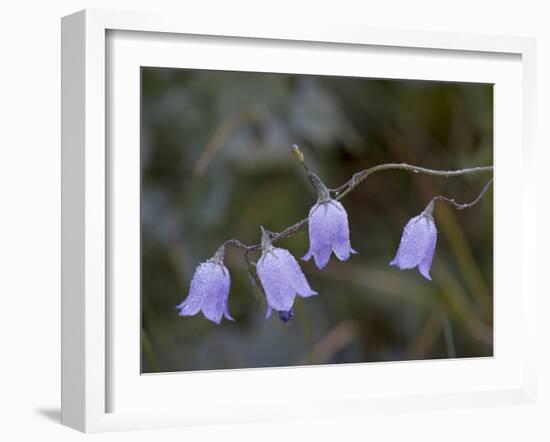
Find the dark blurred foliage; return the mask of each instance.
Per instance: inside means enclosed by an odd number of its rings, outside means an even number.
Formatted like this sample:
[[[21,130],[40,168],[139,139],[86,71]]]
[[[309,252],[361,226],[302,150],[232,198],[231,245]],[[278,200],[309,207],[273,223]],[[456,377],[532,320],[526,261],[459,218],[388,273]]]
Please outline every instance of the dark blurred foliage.
[[[232,279],[229,307],[236,321],[215,325],[201,316],[180,318],[175,308],[185,298],[195,266],[210,257],[224,240],[235,237],[247,244],[259,243],[260,225],[277,232],[305,217],[316,198],[303,171],[289,152],[293,143],[299,144],[309,163],[329,187],[338,187],[360,169],[387,162],[406,162],[434,169],[453,169],[492,164],[493,85],[423,81],[366,79],[296,75],[142,68],[142,372],[153,372],[461,357],[492,356],[493,268],[492,190],[474,207],[460,212],[438,202],[435,213],[439,234],[430,283],[415,270],[401,271],[388,265],[396,250],[406,221],[421,212],[432,196],[441,194],[463,201],[474,200],[489,176],[441,178],[401,171],[384,171],[370,177],[342,201],[349,214],[352,246],[360,253],[344,263],[333,258],[326,268],[319,272],[312,262],[302,262],[303,271],[319,295],[305,300],[297,298],[294,317],[285,325],[276,315],[264,320],[266,305],[262,294],[250,283],[242,250],[230,248],[225,257]],[[308,249],[307,228],[277,244],[300,258]]]

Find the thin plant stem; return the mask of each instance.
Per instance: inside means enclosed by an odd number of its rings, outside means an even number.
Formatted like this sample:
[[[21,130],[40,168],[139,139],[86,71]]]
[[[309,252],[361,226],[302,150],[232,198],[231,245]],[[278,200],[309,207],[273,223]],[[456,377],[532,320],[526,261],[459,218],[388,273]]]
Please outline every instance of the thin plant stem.
[[[444,335],[446,347],[447,348],[448,358],[456,358],[456,349],[453,332],[451,324],[448,316],[445,312],[441,317],[443,332],[444,330]]]
[[[153,348],[153,346],[145,330],[143,328],[141,331],[141,340],[143,352],[144,357],[151,369],[157,372],[160,371],[160,365],[157,357]]]
[[[358,172],[353,175],[351,179],[347,181],[344,185],[332,190],[336,195],[336,199],[339,200],[343,198],[369,176],[377,172],[387,170],[404,170],[416,173],[421,173],[429,175],[445,177],[453,177],[462,175],[489,172],[493,172],[493,166],[484,166],[454,170],[435,170],[403,163],[389,163],[372,167]]]
[[[429,175],[445,177],[452,177],[464,175],[492,172],[494,166],[484,166],[454,170],[435,170],[403,163],[389,163],[376,166],[357,172],[343,185],[335,189],[329,189],[335,196],[335,200],[341,200],[352,191],[369,176],[380,171],[395,170],[403,170],[415,173],[421,173]],[[280,232],[276,233],[270,232],[272,236],[270,240],[272,244],[295,233],[308,222],[308,218],[304,218]],[[475,205],[484,195],[494,180],[491,178],[482,191],[474,201],[463,204],[457,203],[454,199],[442,196],[435,197],[432,201],[443,200],[452,204],[459,209],[463,209]],[[292,150],[293,154],[307,173],[312,184],[315,188],[318,178],[311,170],[305,161],[303,155],[296,145],[293,145]],[[247,245],[235,239],[231,239],[224,242],[224,245],[232,245],[244,249],[247,253],[247,261],[248,259],[248,252],[261,249],[261,244]]]
[[[462,210],[473,206],[478,203],[487,191],[494,181],[492,177],[485,185],[484,187],[477,197],[472,201],[468,203],[457,203],[454,198],[450,198],[443,196],[437,196],[432,199],[432,203],[438,200],[441,200],[449,203],[459,210]]]

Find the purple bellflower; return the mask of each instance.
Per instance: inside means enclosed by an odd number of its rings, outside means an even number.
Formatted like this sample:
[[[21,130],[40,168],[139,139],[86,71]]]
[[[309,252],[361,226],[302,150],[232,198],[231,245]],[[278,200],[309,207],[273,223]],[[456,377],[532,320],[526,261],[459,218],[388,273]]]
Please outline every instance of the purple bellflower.
[[[292,315],[291,311],[296,295],[303,297],[308,297],[318,294],[311,289],[307,280],[295,258],[285,249],[274,247],[271,243],[269,235],[262,227],[262,254],[256,266],[257,273],[266,295],[268,307],[266,314],[267,319],[270,315],[272,310],[278,311],[281,319],[286,322]]]
[[[331,198],[329,191],[322,181],[315,175],[311,173],[310,177],[318,193],[318,202],[310,209],[308,220],[310,247],[308,252],[302,259],[307,261],[313,257],[318,268],[321,269],[326,266],[333,251],[339,260],[344,261],[348,260],[351,254],[358,253],[350,246],[348,217],[346,211],[341,203]]]
[[[199,265],[194,272],[191,282],[188,296],[181,304],[175,307],[179,309],[179,316],[192,316],[202,311],[205,317],[214,323],[219,324],[224,316],[227,320],[234,320],[231,316],[228,309],[228,298],[230,286],[230,276],[228,270],[223,263],[225,247],[222,245],[213,257]]]
[[[399,247],[395,257],[389,264],[395,266],[401,269],[411,269],[417,267],[422,275],[427,279],[431,281],[430,270],[435,250],[437,238],[437,231],[433,217],[433,210],[434,204],[432,200],[421,214],[409,220],[404,229]]]

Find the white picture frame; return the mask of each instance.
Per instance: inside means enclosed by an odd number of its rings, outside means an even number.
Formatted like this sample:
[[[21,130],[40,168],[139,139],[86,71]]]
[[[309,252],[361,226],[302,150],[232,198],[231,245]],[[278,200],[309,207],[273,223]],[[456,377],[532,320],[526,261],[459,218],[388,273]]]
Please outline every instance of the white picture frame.
[[[118,320],[113,315],[110,294],[117,276],[113,274],[111,245],[117,232],[112,216],[120,199],[112,192],[112,168],[125,162],[110,156],[109,143],[116,142],[116,131],[107,131],[106,124],[116,111],[109,108],[109,82],[116,76],[107,69],[119,52],[109,51],[108,34],[139,32],[143,42],[132,41],[127,53],[136,55],[136,44],[146,44],[147,38],[169,37],[175,39],[191,36],[215,36],[219,41],[278,42],[291,49],[303,44],[344,48],[376,47],[381,52],[399,47],[404,52],[418,50],[432,51],[434,57],[465,54],[481,61],[496,54],[514,57],[518,68],[510,88],[521,109],[504,117],[516,125],[511,137],[522,146],[498,165],[497,179],[505,190],[509,161],[521,160],[522,187],[512,191],[520,202],[522,210],[513,210],[513,219],[495,218],[504,228],[520,228],[521,241],[517,240],[515,264],[521,263],[521,274],[510,283],[520,294],[515,301],[521,314],[514,321],[522,337],[534,336],[536,309],[535,271],[528,266],[527,256],[533,255],[536,245],[534,223],[535,194],[531,169],[535,81],[534,40],[525,38],[364,29],[334,26],[328,27],[278,25],[272,27],[251,23],[246,26],[212,22],[191,17],[179,18],[89,9],[63,18],[62,29],[62,423],[85,432],[161,427],[333,415],[357,415],[383,410],[387,411],[491,405],[532,402],[536,392],[533,357],[534,349],[524,345],[519,353],[511,347],[508,354],[517,356],[514,362],[504,357],[498,376],[493,376],[500,356],[488,364],[458,361],[453,365],[438,366],[438,361],[397,364],[370,364],[370,372],[393,372],[396,378],[417,372],[426,380],[426,364],[464,380],[459,390],[447,391],[443,380],[428,391],[409,389],[397,382],[394,390],[384,388],[371,395],[360,391],[349,395],[345,385],[316,394],[314,384],[306,385],[314,372],[286,371],[282,369],[201,373],[192,378],[194,383],[207,382],[214,385],[251,383],[240,399],[220,400],[218,406],[203,400],[198,389],[192,391],[185,402],[194,404],[192,408],[172,405],[167,392],[175,386],[177,376],[141,376],[135,369],[135,354],[119,352],[110,337],[116,341]],[[114,407],[110,398],[114,388],[113,373],[130,359],[133,383],[117,374],[116,388],[128,395],[127,404],[136,400],[130,394],[131,389],[142,388],[146,402],[152,394],[164,395],[166,406],[147,409],[146,405]],[[291,400],[285,405],[275,400],[270,404],[261,403],[258,392],[262,385],[280,382],[300,383],[309,399],[303,403]],[[322,367],[323,377],[361,377],[361,365]],[[499,332],[506,341],[512,325],[503,321]],[[486,388],[474,378],[499,380]],[[507,289],[496,281],[494,291]],[[501,258],[501,268],[512,264]],[[239,69],[238,59],[228,68]],[[140,62],[137,58],[129,56],[130,63]],[[504,207],[497,197],[495,207]],[[496,134],[495,144],[504,142]],[[140,155],[138,150],[123,155]],[[497,240],[494,251],[500,251]]]

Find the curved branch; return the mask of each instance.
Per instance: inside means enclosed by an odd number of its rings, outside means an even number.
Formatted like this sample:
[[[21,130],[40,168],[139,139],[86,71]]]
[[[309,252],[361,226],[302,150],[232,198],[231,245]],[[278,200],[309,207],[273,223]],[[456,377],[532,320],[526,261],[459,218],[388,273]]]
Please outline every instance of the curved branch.
[[[468,203],[457,203],[454,198],[450,198],[443,196],[437,196],[432,199],[432,203],[438,200],[442,200],[447,202],[451,204],[459,210],[462,210],[473,206],[478,203],[487,191],[493,182],[493,178],[491,178],[485,185],[484,187],[477,197],[472,201]]]
[[[493,166],[484,166],[454,170],[447,170],[445,171],[435,170],[403,163],[388,163],[369,168],[356,173],[343,185],[338,188],[331,190],[337,195],[336,199],[339,200],[343,198],[369,176],[377,172],[385,170],[404,170],[411,171],[414,173],[421,173],[434,176],[451,177],[469,174],[474,174],[493,171]]]
[[[416,173],[421,173],[434,176],[449,177],[489,172],[493,172],[493,166],[484,166],[454,170],[435,170],[403,163],[389,163],[372,167],[358,172],[353,175],[351,179],[341,186],[335,189],[330,189],[335,195],[335,200],[341,200],[369,176],[379,171],[392,170],[404,170]],[[308,222],[308,218],[306,217],[278,233],[273,233],[270,239],[271,243],[290,236],[295,233]],[[432,201],[439,200],[443,200],[452,204],[459,210],[476,205],[486,192],[493,181],[492,178],[485,186],[482,191],[475,200],[469,203],[462,204],[458,203],[453,199],[442,196],[435,197]],[[226,240],[224,245],[233,245],[244,249],[248,257],[248,252],[262,249],[260,244],[256,244],[248,246],[235,239]],[[306,171],[310,180],[313,173],[305,161],[303,155],[297,146],[293,144],[292,153]]]

